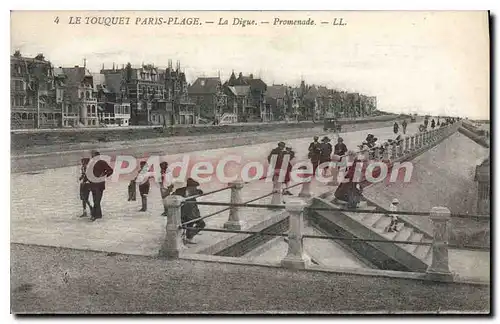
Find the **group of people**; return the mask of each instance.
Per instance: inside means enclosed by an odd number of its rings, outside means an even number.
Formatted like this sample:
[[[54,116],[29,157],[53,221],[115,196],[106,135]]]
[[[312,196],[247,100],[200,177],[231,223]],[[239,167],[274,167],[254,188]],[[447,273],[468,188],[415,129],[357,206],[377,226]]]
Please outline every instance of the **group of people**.
[[[272,162],[273,155],[276,159],[274,166],[274,170],[273,179],[278,179],[280,175],[281,170],[286,167],[286,171],[284,181],[285,187],[283,190],[283,194],[288,195],[292,195],[288,188],[290,183],[292,167],[293,167],[292,161],[295,157],[295,153],[290,145],[287,146],[284,142],[279,142],[276,148],[272,149],[267,159],[269,163],[273,163]],[[286,166],[282,164],[287,163]]]
[[[93,181],[87,176],[89,166],[90,158],[83,157],[81,161],[79,180],[80,186],[80,199],[82,203],[83,212],[79,217],[88,217],[87,206],[90,208],[90,222],[102,218],[101,202],[105,188],[105,181]],[[186,183],[180,183],[174,191],[175,185],[169,180],[172,179],[168,166],[168,162],[160,162],[160,173],[161,177],[158,184],[160,189],[160,195],[163,200],[170,195],[177,195],[186,198],[186,201],[196,201],[196,196],[202,195],[203,191],[199,188],[200,184],[192,178],[187,179]],[[128,201],[136,201],[136,193],[138,188],[141,199],[141,212],[146,212],[148,203],[147,198],[150,192],[151,181],[154,181],[154,177],[148,176],[144,176],[150,169],[145,160],[141,161],[139,169],[134,179],[129,182],[128,189]],[[197,204],[186,203],[181,206],[181,221],[184,223],[195,220],[194,222],[186,225],[187,228],[184,233],[183,238],[184,243],[195,244],[193,238],[205,227],[205,223],[201,218],[200,212]],[[113,169],[106,161],[98,159],[96,163],[92,166],[93,170],[93,174],[95,178],[110,177],[113,173]],[[91,158],[98,158],[100,154],[96,151],[92,151]],[[168,211],[164,204],[164,210],[162,216],[167,216]],[[92,194],[93,205],[89,202],[90,194]]]
[[[81,172],[79,177],[80,187],[80,198],[82,202],[83,214],[79,217],[87,217],[87,205],[90,210],[90,222],[102,218],[102,214],[101,203],[105,188],[105,182],[95,180],[104,177],[108,177],[113,174],[113,170],[106,161],[98,159],[92,168],[93,177],[89,178],[87,175],[87,170],[91,159],[85,157],[81,159]],[[100,153],[95,150],[91,152],[91,156],[93,159],[99,157]],[[89,199],[91,192],[92,194],[93,205],[91,205]]]
[[[315,136],[309,146],[308,151],[308,157],[313,167],[313,175],[315,175],[318,170],[318,166],[324,163],[330,162],[334,160],[337,162],[340,161],[340,157],[344,156],[347,152],[347,147],[344,143],[342,137],[338,137],[337,143],[334,147],[330,144],[331,140],[326,136],[319,143],[319,137]],[[326,167],[321,170],[323,173],[327,171],[328,167]]]

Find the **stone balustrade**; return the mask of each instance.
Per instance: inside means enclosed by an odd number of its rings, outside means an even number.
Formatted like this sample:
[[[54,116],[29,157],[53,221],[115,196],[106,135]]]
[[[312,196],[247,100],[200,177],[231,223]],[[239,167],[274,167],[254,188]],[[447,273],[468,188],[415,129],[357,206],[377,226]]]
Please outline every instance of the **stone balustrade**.
[[[307,206],[312,195],[311,190],[311,175],[307,175],[301,184],[301,190],[298,198],[289,200],[284,206],[290,217],[288,237],[289,250],[287,254],[280,264],[284,267],[298,269],[306,269],[309,261],[304,254],[302,241],[304,222],[304,211]],[[407,159],[431,147],[458,130],[459,123],[406,137],[403,141],[390,145],[384,142],[382,160],[392,162]],[[448,231],[450,216],[450,211],[443,207],[435,207],[430,211],[430,216],[434,229],[434,240],[432,244],[432,262],[427,271],[427,275],[431,278],[451,278],[448,262]],[[167,215],[166,235],[159,252],[159,256],[171,259],[178,259],[182,248],[181,207],[184,198],[179,196],[168,196],[165,200],[165,205],[168,211]],[[223,226],[226,230],[242,230],[246,223],[241,217],[241,211],[244,207],[231,205],[228,220]],[[231,191],[231,204],[242,204],[242,194],[245,184],[239,180],[229,184]],[[271,200],[271,205],[283,205],[283,195],[282,184],[278,181],[273,181]],[[380,151],[377,147],[373,152],[373,158],[380,158]]]

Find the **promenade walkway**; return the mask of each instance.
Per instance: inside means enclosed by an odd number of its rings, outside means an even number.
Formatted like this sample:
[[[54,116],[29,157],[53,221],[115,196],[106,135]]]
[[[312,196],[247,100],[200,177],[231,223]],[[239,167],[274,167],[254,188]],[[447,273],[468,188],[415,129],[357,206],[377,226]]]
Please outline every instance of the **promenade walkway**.
[[[159,215],[163,212],[163,206],[159,196],[159,189],[153,185],[148,200],[148,212],[142,213],[138,211],[140,202],[127,202],[127,180],[107,183],[102,204],[104,214],[104,218],[92,223],[77,216],[81,213],[81,203],[79,199],[77,177],[79,171],[75,166],[56,169],[48,169],[35,174],[13,174],[11,178],[11,242],[55,246],[142,255],[156,255],[165,234],[165,218]],[[216,160],[231,154],[243,156],[243,160],[264,161],[270,150],[277,145],[271,138],[269,143],[195,152],[189,154],[191,159]],[[189,252],[195,253],[233,234],[204,232],[198,238],[198,244],[189,246]],[[260,181],[245,186],[242,192],[244,201],[270,193],[272,189],[272,183]],[[269,218],[273,214],[245,207],[242,218],[247,224],[247,228]],[[306,159],[308,146],[312,138],[301,138],[288,141],[296,151],[298,160]],[[344,138],[348,148],[353,148],[364,140],[368,131],[346,133]],[[228,217],[228,212],[206,219],[207,227],[221,228]],[[391,127],[369,130],[381,141],[394,137]],[[230,189],[199,199],[204,200],[229,202]],[[319,183],[312,183],[312,192],[317,194],[336,188]],[[200,206],[202,216],[224,208],[215,206]],[[200,187],[206,192],[222,187],[223,184],[213,182]],[[181,160],[181,155],[171,155],[167,160],[172,161]],[[415,133],[417,124],[410,124],[408,128],[409,133]],[[267,197],[254,203],[269,203],[271,198]],[[298,187],[292,193],[298,193]]]

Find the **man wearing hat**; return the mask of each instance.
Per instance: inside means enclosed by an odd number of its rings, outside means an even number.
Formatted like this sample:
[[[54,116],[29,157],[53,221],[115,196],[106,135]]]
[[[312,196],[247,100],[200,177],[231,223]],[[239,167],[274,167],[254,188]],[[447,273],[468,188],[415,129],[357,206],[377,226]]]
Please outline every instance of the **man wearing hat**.
[[[171,172],[168,168],[168,162],[164,161],[160,163],[160,173],[161,177],[160,179],[161,183],[159,184],[160,190],[160,192],[162,200],[172,193],[174,186],[171,182],[172,176]],[[165,205],[164,206],[164,211],[161,216],[167,216],[167,209]]]
[[[283,193],[285,195],[292,195],[292,193],[288,189],[291,178],[291,173],[293,168],[292,161],[295,157],[295,153],[292,149],[291,145],[287,145],[284,154],[286,156],[288,156],[288,164],[285,177],[285,182],[284,180],[285,186]]]
[[[313,140],[314,141],[310,143],[308,151],[309,151],[308,156],[312,164],[313,168],[313,175],[315,175],[318,167],[321,153],[321,149],[318,136],[314,136]]]
[[[322,139],[322,143],[320,145],[320,164],[331,162],[331,156],[333,149],[331,144],[330,143],[330,139],[326,136]],[[323,169],[323,173],[324,171],[325,173],[328,168],[328,166]]]
[[[196,235],[206,226],[205,222],[201,219],[201,215],[197,203],[184,203],[181,207],[181,222],[184,223],[192,220],[199,219],[197,222],[191,223],[187,225],[188,229],[186,229],[186,237],[184,243],[192,244],[196,244],[193,239],[195,235]],[[203,194],[202,190],[198,189],[199,183],[192,178],[188,178],[185,187],[177,188],[173,194],[184,197],[187,202],[193,201],[196,202],[196,196]]]
[[[97,219],[102,218],[101,202],[105,188],[105,180],[94,182],[90,181],[90,186],[92,194],[93,200],[93,207],[91,210],[92,217],[91,215],[90,221],[94,221]],[[93,174],[95,178],[105,177],[109,177],[113,174],[113,170],[106,161],[100,159],[93,165]],[[91,153],[93,159],[99,157],[100,153],[94,149]]]
[[[282,166],[285,153],[285,148],[286,144],[283,142],[279,142],[277,147],[272,150],[268,156],[268,162],[271,163],[272,157],[276,155],[276,163],[274,167],[274,176],[279,176]]]
[[[397,227],[398,221],[398,219],[397,214],[391,214],[390,217],[391,217],[391,221],[387,228],[387,231],[390,232],[398,231]],[[394,198],[392,201],[392,202],[389,209],[392,212],[397,212],[398,210],[399,203],[398,199]]]

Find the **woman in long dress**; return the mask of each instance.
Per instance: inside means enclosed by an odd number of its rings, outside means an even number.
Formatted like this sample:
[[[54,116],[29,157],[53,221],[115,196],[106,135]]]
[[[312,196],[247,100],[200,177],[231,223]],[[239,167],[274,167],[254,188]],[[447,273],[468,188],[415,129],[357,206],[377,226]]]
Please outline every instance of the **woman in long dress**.
[[[336,199],[347,203],[347,208],[357,208],[362,196],[362,189],[360,185],[361,179],[355,179],[355,173],[356,165],[363,162],[361,158],[356,157],[355,153],[351,151],[348,155],[350,159],[354,160],[352,165],[348,167],[345,177],[345,180],[338,187],[334,195]]]

